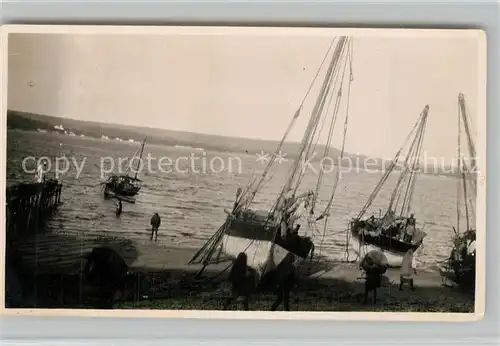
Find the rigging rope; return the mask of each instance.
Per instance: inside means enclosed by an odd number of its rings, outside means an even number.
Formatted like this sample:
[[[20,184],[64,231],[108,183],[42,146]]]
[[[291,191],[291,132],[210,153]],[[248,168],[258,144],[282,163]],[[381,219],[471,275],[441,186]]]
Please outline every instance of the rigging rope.
[[[400,216],[408,216],[411,206],[411,201],[413,196],[417,174],[419,167],[420,158],[422,147],[426,126],[427,116],[422,121],[422,125],[421,131],[419,134],[419,138],[416,151],[414,158],[413,164],[410,173],[409,180],[403,201],[400,212]]]
[[[350,100],[351,89],[353,80],[352,59],[353,51],[352,42],[351,40],[348,53],[349,55],[350,68],[349,77],[349,82],[347,96],[346,110],[346,114],[344,122],[343,137],[340,155],[340,165],[343,159],[345,152],[345,145],[347,133],[349,116]],[[328,214],[331,208],[335,194],[336,189],[340,178],[340,167],[337,167],[332,194],[331,193],[330,199],[323,213],[324,214]]]
[[[346,112],[346,116],[344,122],[343,137],[341,150],[340,157],[341,162],[342,162],[345,150],[345,144],[347,132],[349,115],[350,99],[350,94],[353,80],[352,59],[353,50],[352,47],[352,41],[349,43],[347,55],[349,62],[349,81],[347,97]],[[322,239],[320,245],[320,254],[326,234],[329,217],[329,213],[334,197],[337,186],[340,176],[340,169],[341,168],[337,167],[333,190],[327,205],[321,216],[315,220],[319,220],[322,216],[326,216],[324,223],[323,234]],[[349,242],[347,240],[346,245],[346,257],[348,261],[349,257],[348,252],[348,246]],[[317,198],[318,193],[316,193],[314,198]],[[342,80],[343,81],[344,74],[343,73]],[[313,203],[312,209],[314,209],[314,205]],[[346,65],[347,67],[347,60]],[[319,182],[318,185],[319,188]]]
[[[417,134],[413,140],[408,153],[409,154],[406,158],[404,162],[404,169],[398,180],[390,201],[389,205],[388,210],[393,210],[393,207],[395,199],[398,194],[402,193],[402,190],[399,189],[406,177],[410,170],[408,166],[408,161],[410,160],[411,154],[415,154],[414,151],[418,151],[418,146],[416,150],[415,144],[418,143],[417,146],[421,143],[421,137],[425,124],[426,115],[426,111],[428,108],[427,106],[422,114],[421,122],[419,124]],[[418,157],[415,158],[418,159]],[[411,174],[410,177],[411,179]]]
[[[384,173],[383,177],[381,179],[369,197],[367,201],[358,215],[355,219],[360,219],[371,205],[373,201],[376,197],[384,184],[387,180],[389,176],[392,172],[398,161],[402,151],[418,127],[424,114],[423,111],[414,126],[410,132],[407,136],[403,144],[397,152],[391,163]]]
[[[469,210],[467,200],[467,193],[465,173],[462,173],[463,177],[462,177],[464,197],[465,204],[466,222],[466,230],[468,230],[470,229],[469,218]]]
[[[303,157],[304,151],[311,137],[313,128],[316,127],[318,122],[321,108],[320,107],[324,106],[325,96],[329,86],[331,85],[332,75],[337,66],[337,62],[339,58],[344,44],[346,40],[346,37],[341,37],[333,54],[332,59],[327,71],[325,79],[322,85],[321,90],[318,96],[313,110],[312,115],[306,130],[299,150],[299,154],[292,166],[291,173],[286,181],[270,214],[274,215],[281,204],[282,204],[284,196],[290,191],[295,179]],[[294,190],[294,194],[298,188],[298,184]]]
[[[313,110],[313,115],[307,130],[306,130],[299,153],[299,157],[292,168],[292,173],[287,181],[283,192],[286,193],[291,187],[294,182],[298,169],[301,165],[302,158],[306,159],[309,155],[310,146],[310,141],[314,138],[321,115],[333,82],[336,80],[336,72],[340,66],[337,63],[341,56],[346,38],[342,37],[334,52],[331,63],[327,72],[325,80],[323,84],[322,89]],[[294,187],[292,195],[296,194],[298,188],[302,178],[305,173],[305,167],[302,167]]]
[[[476,152],[475,145],[471,136],[471,131],[469,125],[470,120],[464,95],[459,93],[458,102],[458,159],[459,161],[458,166],[460,174],[460,179],[457,185],[457,233],[460,234],[460,220],[461,216],[460,207],[460,199],[462,191],[465,211],[466,230],[470,229],[470,216],[475,214],[474,198],[476,193],[477,187]],[[463,122],[466,138],[466,142],[469,150],[469,154],[471,162],[471,166],[469,167],[461,155],[461,123]],[[472,192],[470,195],[468,192],[467,183],[468,181]],[[473,176],[468,176],[468,173]]]
[[[329,102],[326,112],[327,115],[334,95],[337,95],[327,141],[323,158],[327,157],[331,144],[332,136],[338,115],[345,74],[347,68],[348,60],[350,60],[350,45],[347,45],[347,58],[343,67],[341,77],[339,72],[336,76],[334,84],[335,86],[339,81],[339,89],[335,94],[336,87],[334,87],[330,96]],[[338,180],[338,169],[337,172],[337,179],[334,183],[334,188],[327,207],[323,213],[322,217],[326,216],[324,223],[323,232],[319,247],[319,254],[317,258],[317,262],[320,259],[324,241],[327,232],[328,220],[327,212],[332,203]],[[320,188],[323,176],[323,168],[321,167],[320,174],[317,183],[311,207],[311,213],[314,209],[319,195],[319,188]],[[352,62],[350,62],[348,98],[349,100],[352,80]],[[315,144],[313,148],[313,153],[323,129],[324,122],[323,122]],[[308,225],[313,228],[319,231],[316,226],[316,223],[308,220]],[[311,150],[312,141],[314,140],[314,134],[309,146],[308,151],[305,156],[308,157]],[[298,186],[303,178],[304,173],[303,171],[297,183],[296,190]],[[344,128],[343,148],[345,147],[346,129]],[[347,103],[346,117],[347,118],[349,103]],[[346,127],[347,119],[346,120],[343,127]],[[343,156],[343,149],[341,155],[341,159]],[[315,132],[317,129],[317,122],[316,124]],[[326,115],[323,119],[326,120]],[[319,218],[314,221],[320,220]],[[340,81],[338,79],[340,75]],[[326,99],[326,94],[324,99]]]
[[[302,101],[294,115],[282,139],[277,148],[276,153],[280,151],[284,143],[297,119],[300,115],[303,105],[309,94],[314,84],[317,79],[322,68],[337,37],[334,37],[331,42],[316,73]],[[248,208],[253,201],[256,194],[264,184],[263,183],[267,175],[269,170],[274,163],[276,159],[276,155],[272,155],[269,162],[266,167],[259,182],[253,190],[249,198],[245,198],[245,204],[244,206]]]
[[[323,157],[324,158],[328,157],[329,149],[330,151],[331,142],[333,137],[333,133],[336,123],[342,95],[342,90],[347,63],[346,61],[342,75],[339,89],[337,93],[337,96],[332,117],[324,152]],[[313,198],[313,206],[314,206],[319,195],[320,189],[324,174],[324,168],[320,166],[320,170],[318,179],[315,193]]]

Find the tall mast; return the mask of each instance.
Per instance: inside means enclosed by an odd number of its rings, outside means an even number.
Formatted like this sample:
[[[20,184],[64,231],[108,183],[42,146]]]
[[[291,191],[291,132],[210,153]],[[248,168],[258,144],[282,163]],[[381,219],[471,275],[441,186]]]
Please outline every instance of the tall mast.
[[[240,202],[238,205],[238,209],[243,209],[249,207],[253,200],[256,194],[265,182],[270,169],[274,163],[276,159],[276,155],[272,155],[261,176],[257,181],[252,181],[243,194],[241,195]],[[334,44],[336,39],[334,38],[325,54],[321,63],[300,105],[294,115],[291,121],[276,150],[276,154],[280,152],[282,147],[292,128],[301,113],[303,105],[311,91],[326,60]],[[308,127],[309,130],[309,124]]]
[[[135,172],[134,180],[135,179],[137,179],[139,168],[140,167],[143,153],[143,151],[145,143],[147,137],[146,136],[141,144],[139,159]]]
[[[458,186],[457,211],[457,230],[459,230],[460,216],[460,190],[463,190],[464,205],[466,221],[466,230],[470,229],[470,221],[469,219],[471,212],[474,213],[473,199],[469,201],[470,195],[475,196],[476,182],[476,151],[474,142],[471,133],[469,124],[468,113],[466,107],[464,94],[460,93],[458,97],[459,114],[458,115],[458,138],[459,144],[458,148],[459,152],[459,168],[460,178]],[[461,148],[461,123],[462,121],[466,137],[468,149],[469,150],[470,168],[463,159],[460,152]],[[467,181],[471,178],[467,176],[469,169],[474,176],[470,180],[472,186],[470,186],[471,194],[467,189]]]
[[[402,183],[407,176],[408,170],[408,164],[411,154],[414,150],[417,139],[419,139],[416,153],[420,152],[422,142],[423,134],[429,109],[429,105],[426,105],[417,120],[414,126],[405,139],[404,143],[399,149],[377,185],[372,192],[367,201],[359,213],[356,218],[360,219],[365,213],[371,205],[397,164],[402,151],[410,141],[410,139],[414,136],[407,156],[404,162],[404,166],[405,168],[399,177],[395,188],[393,191],[389,205],[388,212],[392,207],[398,198],[398,202],[402,191],[400,188]],[[419,158],[419,154],[415,154],[414,166]],[[412,197],[407,188],[406,200],[408,201],[408,196]],[[409,183],[412,184],[411,175],[410,177]],[[409,202],[404,205],[406,205],[409,210]]]
[[[312,116],[304,135],[298,155],[293,164],[292,172],[281,193],[286,193],[291,187],[297,175],[298,170],[302,163],[302,160],[305,159],[304,151],[309,143],[316,128],[324,106],[327,95],[330,89],[333,73],[338,66],[338,62],[340,58],[347,40],[346,36],[340,37],[335,50],[320,91],[317,98],[312,112]]]
[[[474,143],[473,143],[471,134],[468,121],[466,108],[465,103],[465,98],[464,96],[461,92],[459,95],[459,104],[461,112],[462,120],[464,124],[464,129],[466,133],[467,139],[468,149],[469,147],[469,153],[471,157],[471,163],[472,167],[475,167],[476,152]]]
[[[429,105],[426,105],[421,114],[417,132],[408,151],[408,155],[404,163],[404,169],[399,178],[395,188],[392,194],[388,209],[388,211],[393,209],[394,203],[398,203],[403,191],[402,185],[406,178],[407,180],[407,184],[402,206],[400,212],[400,216],[406,216],[405,214],[409,211],[410,207],[411,198],[413,194],[415,173],[420,157],[420,153],[423,141],[424,132],[429,109]],[[409,165],[410,158],[414,161]]]

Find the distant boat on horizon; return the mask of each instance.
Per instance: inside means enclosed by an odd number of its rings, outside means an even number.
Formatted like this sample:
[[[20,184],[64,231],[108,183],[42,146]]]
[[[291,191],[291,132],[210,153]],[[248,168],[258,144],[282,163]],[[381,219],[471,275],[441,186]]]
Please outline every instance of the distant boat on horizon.
[[[206,149],[199,147],[195,147],[180,145],[174,145],[175,148],[184,149],[193,149],[199,151],[203,151]]]

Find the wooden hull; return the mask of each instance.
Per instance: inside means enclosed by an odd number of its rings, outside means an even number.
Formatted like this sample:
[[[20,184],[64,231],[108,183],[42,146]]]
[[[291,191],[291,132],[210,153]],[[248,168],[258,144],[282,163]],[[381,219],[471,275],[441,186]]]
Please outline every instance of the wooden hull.
[[[222,251],[228,256],[232,258],[236,258],[240,252],[246,252],[248,259],[248,266],[256,270],[260,277],[276,268],[289,252],[293,253],[298,260],[305,260],[314,250],[314,245],[308,238],[298,237],[294,241],[282,239],[279,235],[279,226],[275,224],[266,224],[265,221],[257,221],[228,217],[226,229],[222,239]]]
[[[476,230],[469,230],[454,240],[460,244],[456,244],[450,254],[447,264],[439,269],[442,276],[454,282],[464,289],[473,291],[475,289],[476,265],[475,248]],[[472,249],[471,246],[475,246]]]
[[[473,292],[475,289],[475,278],[476,274],[475,271],[475,267],[465,271],[457,271],[453,269],[448,266],[444,266],[439,268],[440,275],[444,278],[458,285],[464,289]]]
[[[361,227],[358,226],[357,222],[351,222],[351,236],[363,246],[366,245],[388,252],[396,256],[404,256],[409,249],[416,251],[421,246],[426,235],[426,233],[420,230],[416,230],[414,238],[416,238],[414,242],[406,242],[390,236],[383,234],[379,231],[374,233],[370,232],[363,232]]]
[[[133,204],[136,202],[135,198],[129,196],[125,196],[118,194],[113,191],[106,188],[105,188],[104,192],[104,196],[109,198],[110,197],[118,199],[129,203]]]
[[[105,195],[111,192],[121,196],[128,197],[132,197],[138,194],[141,189],[141,184],[139,180],[132,179],[127,176],[113,176],[110,180],[104,183],[105,189]]]
[[[118,195],[129,197],[132,197],[138,194],[140,190],[140,187],[132,186],[125,188],[117,188],[113,186],[110,186],[106,185],[106,189],[108,192],[106,193],[112,192]]]
[[[403,254],[386,251],[376,246],[364,243],[365,244],[361,244],[358,239],[352,237],[349,242],[349,248],[353,250],[354,253],[358,256],[360,261],[368,253],[375,250],[378,251],[382,251],[386,257],[388,262],[389,267],[394,268],[401,267],[404,255]]]

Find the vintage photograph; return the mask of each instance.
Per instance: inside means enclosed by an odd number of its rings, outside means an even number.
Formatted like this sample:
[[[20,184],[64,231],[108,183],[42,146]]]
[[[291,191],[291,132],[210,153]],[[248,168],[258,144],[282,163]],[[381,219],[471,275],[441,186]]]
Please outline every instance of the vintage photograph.
[[[66,27],[62,30],[14,32],[8,35],[5,122],[5,225],[5,309],[219,310],[224,311],[381,312],[477,313],[477,294],[484,294],[484,274],[479,276],[479,257],[484,256],[486,167],[486,36],[479,30],[439,30],[199,27],[105,30]]]

